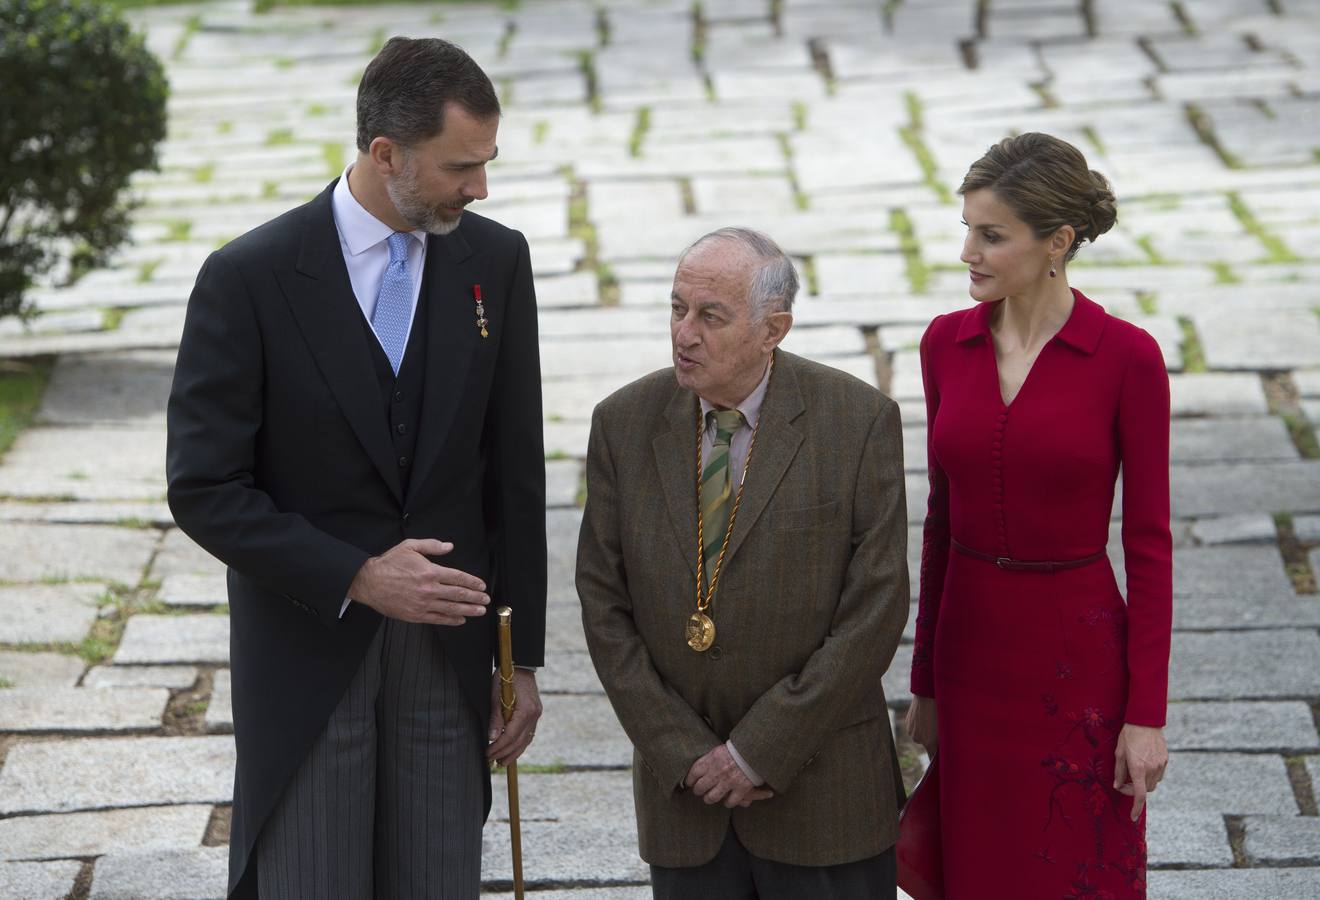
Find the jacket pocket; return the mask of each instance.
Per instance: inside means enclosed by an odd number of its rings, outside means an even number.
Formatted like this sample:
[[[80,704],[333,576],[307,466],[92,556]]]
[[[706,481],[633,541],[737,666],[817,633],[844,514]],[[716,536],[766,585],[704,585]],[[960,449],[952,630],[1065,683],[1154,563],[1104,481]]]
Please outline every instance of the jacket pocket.
[[[828,503],[810,507],[781,510],[775,511],[771,520],[773,529],[777,531],[797,530],[815,527],[826,524],[834,520],[837,514],[839,505],[839,501],[832,501]]]

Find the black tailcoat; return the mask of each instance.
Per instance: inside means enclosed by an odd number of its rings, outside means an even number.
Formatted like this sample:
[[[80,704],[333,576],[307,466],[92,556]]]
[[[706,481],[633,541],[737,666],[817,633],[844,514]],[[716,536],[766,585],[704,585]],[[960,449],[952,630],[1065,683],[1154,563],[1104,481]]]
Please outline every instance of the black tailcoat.
[[[521,234],[468,211],[453,234],[429,237],[420,303],[426,305],[410,347],[424,340],[425,376],[412,460],[401,465],[373,358],[372,338],[350,284],[331,210],[332,184],[314,200],[238,238],[207,258],[191,295],[168,407],[168,498],[178,526],[229,567],[234,724],[238,758],[231,836],[231,893],[245,895],[253,883],[252,848],[267,816],[350,682],[382,618],[357,602],[339,617],[349,585],[364,561],[409,537],[452,540],[455,550],[438,561],[487,580],[493,612],[455,628],[437,627],[470,704],[484,722],[489,713],[496,605],[514,608],[514,658],[521,665],[543,664],[546,561],[543,431],[535,300],[527,243]],[[490,336],[482,338],[476,323],[474,288],[481,286]]]

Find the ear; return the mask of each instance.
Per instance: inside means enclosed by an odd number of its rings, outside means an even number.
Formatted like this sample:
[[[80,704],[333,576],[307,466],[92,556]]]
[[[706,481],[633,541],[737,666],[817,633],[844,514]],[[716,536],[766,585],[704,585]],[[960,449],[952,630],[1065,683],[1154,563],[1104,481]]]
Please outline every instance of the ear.
[[[791,329],[793,322],[793,315],[789,312],[782,311],[769,314],[763,322],[766,332],[762,342],[763,352],[768,353],[776,348],[782,341]]]
[[[404,148],[385,136],[379,136],[373,139],[368,149],[368,154],[373,168],[380,176],[391,176],[399,174],[404,166]]]
[[[1072,225],[1064,224],[1053,233],[1048,240],[1050,255],[1061,263],[1076,238],[1076,232]]]

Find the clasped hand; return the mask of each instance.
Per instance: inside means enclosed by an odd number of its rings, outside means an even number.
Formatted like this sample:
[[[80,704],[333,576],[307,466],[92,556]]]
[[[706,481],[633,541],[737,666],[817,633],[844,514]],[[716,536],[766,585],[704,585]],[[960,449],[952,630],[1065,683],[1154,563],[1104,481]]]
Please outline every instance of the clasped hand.
[[[460,570],[437,565],[426,558],[446,555],[453,550],[453,543],[429,539],[407,539],[379,556],[370,558],[360,569],[349,588],[348,596],[354,601],[364,603],[387,617],[414,623],[453,626],[462,625],[468,617],[484,615],[490,600],[483,580]]]
[[[734,760],[725,744],[720,744],[694,762],[685,779],[685,784],[708,805],[722,802],[727,808],[748,807],[755,801],[772,798],[774,793],[767,788],[755,786]]]

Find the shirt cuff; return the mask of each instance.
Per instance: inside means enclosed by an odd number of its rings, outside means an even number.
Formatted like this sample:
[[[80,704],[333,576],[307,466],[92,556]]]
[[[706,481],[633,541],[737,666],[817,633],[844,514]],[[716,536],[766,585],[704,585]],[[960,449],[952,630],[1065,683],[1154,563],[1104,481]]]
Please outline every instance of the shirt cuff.
[[[338,616],[342,619],[347,609],[352,602],[351,598],[345,598]]]
[[[539,667],[535,666],[531,666],[519,665],[515,664],[514,667],[517,670],[527,671],[532,673],[536,673]]]
[[[734,745],[731,741],[726,741],[725,745],[734,761],[753,785],[758,787],[762,786],[765,782],[747,763],[739,753]]]

